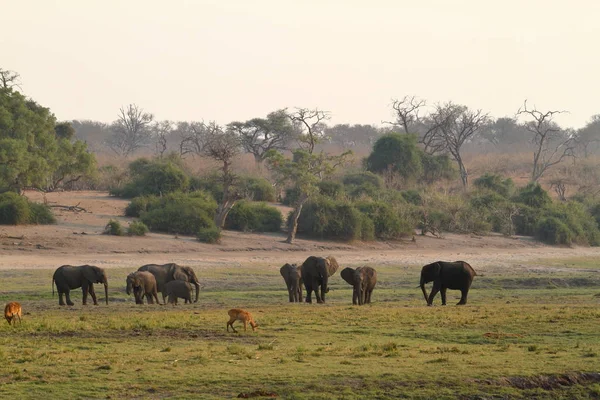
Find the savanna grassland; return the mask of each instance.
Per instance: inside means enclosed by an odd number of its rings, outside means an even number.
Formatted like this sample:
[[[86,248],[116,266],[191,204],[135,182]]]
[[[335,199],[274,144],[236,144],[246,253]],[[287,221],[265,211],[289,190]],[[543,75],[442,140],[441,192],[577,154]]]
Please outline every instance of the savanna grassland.
[[[449,305],[441,308],[439,295],[435,307],[427,307],[417,286],[420,265],[375,265],[380,278],[370,306],[351,306],[351,288],[335,273],[325,305],[288,303],[285,287],[277,269],[270,265],[240,266],[234,263],[204,268],[198,275],[204,285],[199,302],[191,305],[136,305],[124,292],[125,275],[132,269],[109,269],[110,305],[82,306],[80,290],[73,292],[75,307],[59,307],[50,290],[52,269],[0,270],[0,301],[20,299],[25,313],[22,326],[0,325],[0,397],[25,398],[230,398],[255,392],[296,399],[411,398],[582,398],[600,398],[600,330],[600,269],[592,258],[532,260],[499,269],[487,269],[484,275],[475,278],[467,307],[455,307],[459,292],[449,291]],[[260,326],[256,333],[238,326],[238,334],[226,333],[227,309],[240,306],[251,311]]]

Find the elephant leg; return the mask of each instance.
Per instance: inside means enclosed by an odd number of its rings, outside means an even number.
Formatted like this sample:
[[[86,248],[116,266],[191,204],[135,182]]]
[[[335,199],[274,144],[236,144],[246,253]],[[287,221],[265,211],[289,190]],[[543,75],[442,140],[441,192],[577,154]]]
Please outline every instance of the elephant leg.
[[[58,292],[59,301],[59,305],[64,307],[65,303],[63,299],[63,292]]]
[[[155,292],[152,294],[155,300],[156,300],[156,304],[160,304],[160,302],[157,295],[157,292]]]
[[[94,305],[98,305],[96,296],[93,285],[91,282],[89,285],[89,294],[91,295],[93,302]]]
[[[67,290],[64,292],[66,300],[66,304],[70,306],[72,306],[75,304],[71,301],[70,296],[70,292],[71,291]]]
[[[456,305],[465,305],[467,302],[468,289],[462,289],[461,292],[461,298],[458,304]]]
[[[320,303],[325,303],[325,295],[327,291],[324,286],[325,285],[321,284],[320,289],[321,297],[320,302],[318,297],[317,299],[319,304]]]
[[[442,287],[440,290],[440,292],[442,300],[442,305],[446,305],[446,292],[447,288],[446,287]]]
[[[358,301],[358,294],[356,288],[353,288],[353,296],[352,301],[353,305],[357,305]]]
[[[428,300],[428,306],[432,306],[433,305],[433,301],[435,297],[440,290],[441,288],[441,284],[437,283],[434,282],[434,284]]]
[[[147,304],[153,304],[153,301],[152,294],[146,293],[145,297],[146,295]]]
[[[323,291],[323,287],[318,285],[315,285],[314,287],[314,291],[317,302],[318,303],[323,303],[322,295],[324,294]],[[321,289],[321,296],[319,293],[319,289]]]
[[[308,303],[312,303],[312,297],[311,299],[312,291],[312,287],[308,286],[306,286],[306,290],[307,294],[305,300]]]

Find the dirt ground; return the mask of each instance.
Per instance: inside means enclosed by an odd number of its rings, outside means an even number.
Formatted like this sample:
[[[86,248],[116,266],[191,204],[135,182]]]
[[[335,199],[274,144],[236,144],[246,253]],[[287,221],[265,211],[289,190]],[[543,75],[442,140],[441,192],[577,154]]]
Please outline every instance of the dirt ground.
[[[334,255],[342,265],[377,264],[419,265],[438,260],[465,260],[482,272],[492,268],[517,265],[521,262],[543,259],[600,256],[600,249],[583,247],[565,248],[546,246],[526,237],[506,238],[498,235],[484,236],[447,234],[442,238],[415,236],[415,240],[366,243],[350,243],[297,239],[293,245],[284,243],[285,234],[262,234],[225,231],[220,245],[200,244],[195,238],[152,233],[144,237],[116,237],[102,234],[103,228],[111,218],[120,220],[124,225],[133,220],[122,216],[128,201],[112,197],[105,192],[84,191],[51,193],[45,195],[45,200],[54,210],[59,224],[46,226],[0,226],[0,269],[52,269],[65,264],[90,264],[105,267],[136,267],[144,264],[174,262],[199,268],[217,265],[271,265],[276,269],[286,262],[302,262],[308,255]],[[36,201],[44,201],[44,195],[28,191],[27,196]],[[87,211],[75,212],[58,206],[80,206]],[[284,213],[290,209],[280,206]]]

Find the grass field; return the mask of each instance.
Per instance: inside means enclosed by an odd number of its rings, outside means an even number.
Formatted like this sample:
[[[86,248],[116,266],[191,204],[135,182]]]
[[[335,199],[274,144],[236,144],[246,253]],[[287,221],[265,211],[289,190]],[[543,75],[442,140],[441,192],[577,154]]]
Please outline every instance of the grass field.
[[[125,293],[125,277],[129,270],[108,269],[110,305],[81,306],[81,291],[73,292],[74,307],[59,307],[57,298],[51,298],[51,270],[0,271],[0,301],[21,301],[25,313],[22,326],[0,325],[0,398],[181,398],[233,398],[242,393],[262,391],[291,399],[413,398],[418,399],[447,398],[471,399],[510,398],[556,398],[575,399],[600,398],[600,270],[593,259],[543,261],[550,269],[537,268],[535,263],[491,272],[475,278],[467,307],[445,306],[427,307],[417,286],[420,266],[376,266],[380,280],[373,296],[374,303],[363,307],[351,306],[351,288],[336,274],[332,279],[326,305],[290,304],[277,266],[222,266],[196,271],[204,285],[198,304],[174,306],[137,305]],[[259,324],[257,332],[226,333],[227,310],[235,306],[250,310]],[[456,304],[460,293],[449,290],[449,304]]]

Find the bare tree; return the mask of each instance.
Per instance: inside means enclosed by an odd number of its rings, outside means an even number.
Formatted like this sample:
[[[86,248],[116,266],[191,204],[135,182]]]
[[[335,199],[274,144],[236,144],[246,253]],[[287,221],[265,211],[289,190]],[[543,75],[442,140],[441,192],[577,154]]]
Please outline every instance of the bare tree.
[[[0,67],[0,87],[7,89],[17,87],[22,90],[20,83],[20,74],[14,71],[9,70],[5,70]]]
[[[323,121],[330,119],[330,113],[326,111],[322,111],[317,108],[313,109],[303,108],[297,108],[295,112],[288,114],[289,118],[299,131],[298,140],[301,148],[305,149],[309,154],[313,154],[315,146],[324,138],[324,131],[326,127],[325,123]]]
[[[437,141],[443,143],[445,148],[458,164],[460,175],[464,187],[468,187],[468,172],[463,160],[461,153],[461,149],[465,143],[473,139],[478,130],[488,122],[488,114],[484,114],[481,110],[470,110],[465,106],[455,104],[451,102],[444,104],[438,104],[432,117],[436,122],[437,127],[435,131],[435,136]]]
[[[531,119],[524,123],[524,127],[531,135],[531,141],[534,145],[533,164],[533,168],[531,178],[531,182],[537,182],[546,171],[551,167],[559,163],[568,157],[573,157],[576,144],[576,135],[566,133],[553,120],[554,116],[567,111],[550,111],[544,112],[538,111],[535,107],[532,109],[527,109],[527,102],[525,99],[523,107],[518,110],[516,114],[517,116],[525,115]]]
[[[211,121],[206,127],[206,133],[204,145],[201,153],[222,163],[223,198],[218,206],[215,218],[215,223],[219,229],[223,228],[227,215],[236,202],[240,197],[235,188],[236,177],[231,168],[233,160],[241,152],[241,145],[239,137],[233,131],[224,131],[222,127]]]
[[[118,155],[126,157],[145,146],[150,142],[152,133],[150,127],[153,120],[153,115],[149,113],[145,113],[143,109],[134,104],[130,104],[125,108],[121,106],[118,118],[111,126],[114,135],[109,139],[108,144],[109,148]]]
[[[174,129],[174,124],[170,121],[166,120],[164,121],[156,122],[151,128],[152,132],[155,142],[155,152],[159,158],[163,157],[168,148],[168,140],[169,136],[173,133]]]
[[[418,98],[415,96],[410,96],[406,95],[401,100],[395,99],[392,100],[392,107],[396,118],[396,122],[385,122],[393,125],[401,127],[406,134],[416,134],[416,126],[420,120],[419,117],[419,112],[422,107],[426,106],[426,101]]]
[[[257,167],[260,169],[268,151],[272,149],[277,150],[282,150],[286,149],[289,142],[295,134],[295,130],[285,109],[281,109],[267,115],[267,118],[256,118],[243,122],[233,122],[228,125],[228,130],[232,131],[239,136],[243,147],[246,152],[253,154]]]

